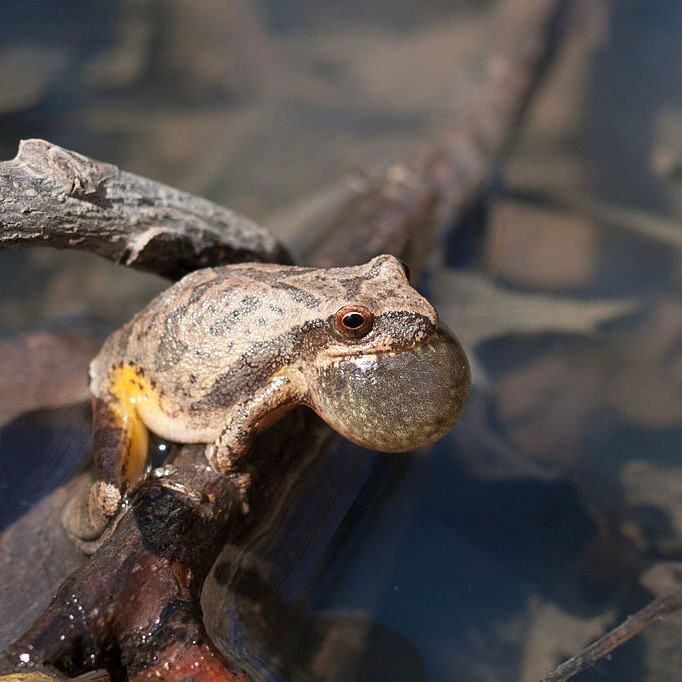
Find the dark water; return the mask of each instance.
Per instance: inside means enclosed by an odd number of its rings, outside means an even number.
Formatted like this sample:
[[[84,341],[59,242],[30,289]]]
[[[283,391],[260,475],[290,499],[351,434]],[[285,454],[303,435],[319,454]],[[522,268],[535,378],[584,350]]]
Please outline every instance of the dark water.
[[[498,184],[482,253],[468,254],[474,269],[463,270],[451,262],[433,269],[426,284],[446,323],[460,336],[472,356],[476,381],[468,411],[458,428],[427,454],[393,457],[369,455],[338,443],[325,461],[303,475],[297,496],[275,531],[224,552],[207,587],[206,611],[212,633],[223,646],[236,648],[261,675],[301,680],[312,668],[329,679],[534,680],[652,598],[639,582],[643,572],[660,561],[682,559],[682,266],[679,176],[659,159],[682,158],[682,8],[671,0],[625,0],[615,4],[600,29],[597,16],[585,12],[561,61],[550,74]],[[5,1],[0,18],[0,150],[9,158],[20,137],[41,137],[214,199],[274,225],[283,208],[355,169],[408,157],[452,109],[461,105],[486,45],[490,3],[347,3],[235,3],[228,12],[221,3],[125,2],[97,4]],[[0,254],[0,338],[35,328],[57,330],[79,326],[101,335],[128,317],[162,286],[157,279],[121,271],[82,254],[34,252]],[[679,680],[679,628],[669,623],[655,626],[580,680]],[[36,458],[22,483],[11,460],[23,423],[13,421],[0,440],[4,486],[27,493],[2,499],[3,526],[12,523],[28,498],[48,494],[51,484]],[[248,614],[259,601],[286,617],[281,631],[255,627]],[[72,428],[58,412],[42,418],[52,440]],[[276,653],[297,629],[293,652]],[[319,657],[319,632],[326,633],[329,650]],[[25,438],[41,436],[31,421]]]

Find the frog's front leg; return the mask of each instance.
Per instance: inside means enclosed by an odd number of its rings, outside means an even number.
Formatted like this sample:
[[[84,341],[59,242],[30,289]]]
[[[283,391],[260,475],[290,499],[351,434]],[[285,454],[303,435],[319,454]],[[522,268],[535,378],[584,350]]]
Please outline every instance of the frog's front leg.
[[[306,393],[301,381],[294,377],[282,375],[274,375],[266,386],[258,390],[249,398],[238,404],[231,410],[226,423],[218,438],[211,444],[207,446],[206,453],[208,460],[217,471],[224,474],[234,472],[238,467],[238,462],[248,451],[257,432],[266,427],[295,405],[305,403]]]
[[[138,415],[135,405],[138,398],[128,387],[121,386],[119,382],[114,384],[107,398],[94,397],[92,402],[93,414],[93,454],[97,478],[80,500],[75,500],[66,511],[65,524],[68,530],[80,540],[89,541],[99,538],[111,520],[119,512],[124,494],[143,477],[148,462],[148,431]]]

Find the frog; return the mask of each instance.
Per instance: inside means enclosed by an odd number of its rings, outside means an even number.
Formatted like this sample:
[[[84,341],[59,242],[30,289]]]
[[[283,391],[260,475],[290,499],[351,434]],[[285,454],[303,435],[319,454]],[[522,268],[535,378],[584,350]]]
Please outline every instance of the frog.
[[[351,441],[370,450],[397,452],[419,449],[439,439],[451,429],[463,411],[471,383],[467,355],[453,334],[440,323],[436,309],[411,285],[406,264],[391,255],[380,255],[361,265],[327,268],[249,262],[194,270],[167,289],[106,340],[89,367],[93,422],[93,453],[97,473],[83,500],[72,509],[66,524],[72,536],[84,541],[96,540],[121,509],[128,494],[149,472],[149,432],[169,442],[204,444],[207,464],[224,476],[238,473],[256,435],[297,404],[314,410],[330,427]]]

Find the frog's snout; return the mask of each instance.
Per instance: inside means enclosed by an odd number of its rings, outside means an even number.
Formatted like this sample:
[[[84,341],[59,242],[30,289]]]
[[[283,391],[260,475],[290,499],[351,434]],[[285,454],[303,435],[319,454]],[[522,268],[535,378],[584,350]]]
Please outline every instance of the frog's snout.
[[[460,344],[447,330],[439,329],[429,341],[411,349],[398,352],[345,357],[319,371],[312,394],[314,408],[331,426],[350,440],[365,447],[386,452],[400,452],[418,448],[437,440],[450,430],[462,413],[470,388],[470,373],[468,361]]]

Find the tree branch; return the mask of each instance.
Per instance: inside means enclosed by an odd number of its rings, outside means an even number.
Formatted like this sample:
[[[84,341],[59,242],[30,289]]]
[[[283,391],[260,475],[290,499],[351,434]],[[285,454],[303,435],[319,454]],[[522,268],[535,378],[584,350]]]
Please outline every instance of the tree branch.
[[[84,250],[125,265],[175,279],[197,268],[246,260],[284,262],[290,261],[285,251],[268,231],[235,212],[190,194],[118,169],[115,165],[96,161],[43,140],[34,139],[21,141],[17,157],[0,163],[0,250],[32,246],[46,246]]]
[[[592,644],[560,665],[553,671],[541,678],[540,682],[564,682],[594,665],[598,660],[605,657],[617,648],[631,639],[653,623],[667,615],[682,609],[682,588],[670,594],[656,599]]]

